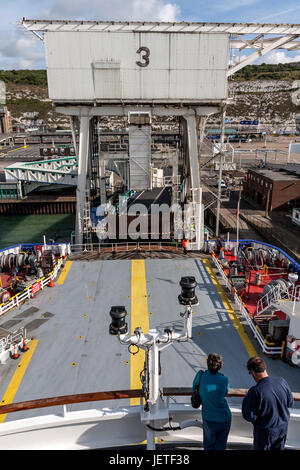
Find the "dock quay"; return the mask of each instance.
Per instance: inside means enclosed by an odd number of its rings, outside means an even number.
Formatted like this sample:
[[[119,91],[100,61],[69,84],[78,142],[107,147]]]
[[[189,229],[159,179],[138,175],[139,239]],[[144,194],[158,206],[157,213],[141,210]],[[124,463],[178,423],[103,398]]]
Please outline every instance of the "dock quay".
[[[56,194],[42,194],[44,195],[34,194],[21,199],[1,199],[0,204],[0,215],[13,215],[46,214],[76,214],[76,199],[75,195],[64,196]]]

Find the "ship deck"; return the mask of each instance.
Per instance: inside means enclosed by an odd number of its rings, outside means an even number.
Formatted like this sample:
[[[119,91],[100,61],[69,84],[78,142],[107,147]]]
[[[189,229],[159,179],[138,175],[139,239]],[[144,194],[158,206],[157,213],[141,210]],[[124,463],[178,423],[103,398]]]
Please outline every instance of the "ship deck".
[[[180,290],[179,282],[182,276],[195,276],[197,282],[196,293],[200,304],[194,307],[192,339],[187,342],[175,343],[161,353],[161,368],[160,387],[191,387],[194,376],[199,368],[205,368],[207,355],[213,351],[223,355],[224,365],[221,372],[229,377],[229,385],[233,388],[250,388],[254,383],[245,366],[249,356],[262,354],[258,344],[245,330],[217,278],[208,258],[194,258],[188,256],[175,259],[123,259],[67,260],[53,287],[47,287],[17,309],[10,311],[0,319],[0,331],[13,331],[21,327],[26,327],[28,338],[32,338],[29,344],[29,350],[15,360],[10,358],[0,366],[0,392],[3,405],[35,399],[73,394],[114,390],[142,388],[139,377],[143,366],[143,351],[131,355],[127,347],[119,343],[117,337],[109,335],[110,309],[112,305],[124,305],[128,313],[127,320],[130,332],[140,325],[144,333],[151,328],[164,329],[167,325],[179,330],[183,328],[183,321],[179,314],[183,310],[178,301]],[[280,375],[286,378],[293,392],[300,392],[300,378],[299,369],[291,366],[278,359],[274,360],[264,356],[270,375]],[[112,401],[71,405],[72,410],[103,407],[126,406],[131,402],[127,400],[118,400],[117,404]],[[0,416],[0,421],[7,421],[50,413],[47,407],[39,410],[25,411]],[[189,397],[175,397],[174,401],[190,401]],[[61,409],[53,408],[52,413],[61,413]],[[240,403],[236,397],[228,402]]]

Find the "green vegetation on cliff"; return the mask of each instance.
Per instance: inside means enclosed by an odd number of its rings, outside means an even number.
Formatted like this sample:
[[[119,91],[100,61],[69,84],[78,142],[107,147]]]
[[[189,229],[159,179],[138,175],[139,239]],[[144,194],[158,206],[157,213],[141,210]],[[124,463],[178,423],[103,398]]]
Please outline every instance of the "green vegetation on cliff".
[[[46,120],[49,112],[52,110],[52,105],[50,101],[42,101],[35,98],[33,99],[29,97],[28,98],[12,99],[7,99],[6,102],[7,107],[15,118],[19,118],[25,113],[36,113],[35,119],[39,119]]]
[[[34,85],[42,87],[47,87],[47,77],[46,70],[0,70],[0,80],[1,80],[8,84],[27,85]]]
[[[233,75],[233,79],[236,80],[254,81],[255,80],[275,80],[292,81],[300,79],[300,62],[293,62],[295,63],[275,64],[267,64],[253,65],[249,65],[240,70]]]
[[[277,64],[271,64],[249,65],[235,73],[233,77],[234,80],[284,80],[291,81],[300,79],[300,62],[291,62],[293,63]],[[41,87],[47,87],[47,75],[46,70],[0,70],[0,80],[3,80],[6,84],[27,85],[33,85]]]

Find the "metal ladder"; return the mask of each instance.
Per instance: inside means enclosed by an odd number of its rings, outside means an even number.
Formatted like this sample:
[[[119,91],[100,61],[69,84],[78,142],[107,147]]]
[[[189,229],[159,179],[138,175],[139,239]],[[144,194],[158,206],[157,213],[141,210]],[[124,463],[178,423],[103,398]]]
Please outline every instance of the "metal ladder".
[[[256,311],[256,315],[259,315],[269,308],[274,307],[277,302],[281,299],[281,287],[278,285],[276,285],[268,292],[258,300]]]
[[[90,194],[89,190],[85,190],[85,201],[83,211],[83,235],[85,243],[90,244],[92,243],[92,226],[91,217],[90,198]]]
[[[286,291],[282,289],[280,285],[275,285],[272,289],[259,299],[257,305],[256,314],[259,315],[269,308],[279,309],[281,311],[284,306],[284,302],[279,305],[279,301],[292,301],[296,302],[300,300],[300,285],[294,285],[289,288]]]

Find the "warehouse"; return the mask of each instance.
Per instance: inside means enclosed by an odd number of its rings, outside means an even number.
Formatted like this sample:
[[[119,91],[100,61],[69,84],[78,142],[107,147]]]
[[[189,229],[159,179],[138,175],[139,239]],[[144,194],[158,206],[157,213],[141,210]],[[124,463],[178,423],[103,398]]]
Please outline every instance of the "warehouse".
[[[244,183],[243,193],[267,211],[267,213],[276,210],[287,210],[297,206],[297,199],[299,205],[300,199],[300,165],[288,165],[282,166],[268,165],[268,167],[257,169],[248,169],[247,178]]]

